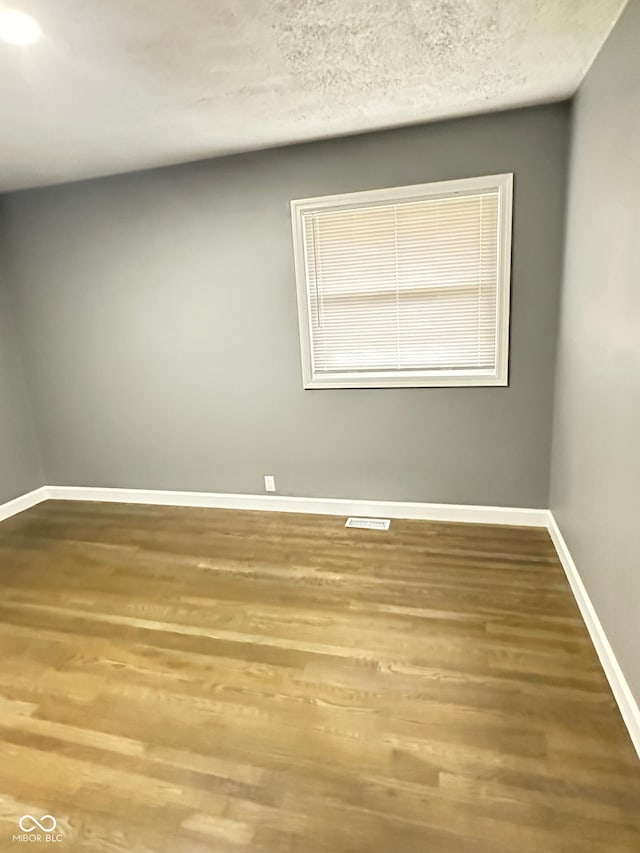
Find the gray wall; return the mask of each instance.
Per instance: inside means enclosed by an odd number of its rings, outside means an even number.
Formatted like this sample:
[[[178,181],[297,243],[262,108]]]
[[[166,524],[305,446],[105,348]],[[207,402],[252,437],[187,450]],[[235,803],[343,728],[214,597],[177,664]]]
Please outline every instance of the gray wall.
[[[581,87],[575,106],[569,198],[565,282],[563,287],[554,430],[551,501],[553,511],[635,697],[640,701],[640,553],[638,542],[640,496],[640,180],[640,1],[632,0]]]
[[[26,383],[19,351],[6,275],[0,253],[0,504],[10,500],[44,484],[27,395]]]
[[[48,483],[62,484],[241,492],[263,492],[262,474],[274,473],[281,493],[544,507],[548,501],[552,398],[559,283],[561,278],[568,107],[556,105],[276,150],[8,196],[7,220],[14,284]],[[507,388],[348,390],[302,391],[289,209],[291,198],[510,171],[515,172],[515,225],[513,259],[511,385]]]

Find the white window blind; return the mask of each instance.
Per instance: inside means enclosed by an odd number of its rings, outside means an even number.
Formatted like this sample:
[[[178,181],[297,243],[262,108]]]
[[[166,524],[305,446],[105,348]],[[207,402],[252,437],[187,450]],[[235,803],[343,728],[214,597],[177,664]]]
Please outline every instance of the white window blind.
[[[511,182],[510,175],[293,202],[294,233],[305,387],[354,387],[390,385],[506,384]]]

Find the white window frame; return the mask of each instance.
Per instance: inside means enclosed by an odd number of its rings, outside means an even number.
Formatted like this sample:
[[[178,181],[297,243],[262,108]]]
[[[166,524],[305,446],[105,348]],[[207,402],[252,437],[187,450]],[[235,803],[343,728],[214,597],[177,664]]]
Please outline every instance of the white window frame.
[[[512,217],[513,173],[485,176],[295,200],[291,201],[291,208],[303,381],[304,389],[333,388],[446,387],[451,386],[508,386]],[[390,202],[421,198],[447,197],[497,188],[499,194],[498,227],[498,274],[496,308],[496,370],[479,370],[456,371],[450,370],[428,370],[391,376],[382,372],[360,377],[344,374],[334,374],[330,376],[313,376],[310,307],[305,268],[305,254],[303,233],[303,214],[317,210],[349,208],[372,203]]]

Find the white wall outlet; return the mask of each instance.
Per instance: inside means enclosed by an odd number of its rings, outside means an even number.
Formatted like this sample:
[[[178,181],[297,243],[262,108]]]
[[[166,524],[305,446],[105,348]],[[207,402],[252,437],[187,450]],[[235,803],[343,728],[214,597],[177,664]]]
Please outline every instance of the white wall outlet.
[[[275,478],[273,475],[264,475],[265,490],[268,492],[276,492]]]

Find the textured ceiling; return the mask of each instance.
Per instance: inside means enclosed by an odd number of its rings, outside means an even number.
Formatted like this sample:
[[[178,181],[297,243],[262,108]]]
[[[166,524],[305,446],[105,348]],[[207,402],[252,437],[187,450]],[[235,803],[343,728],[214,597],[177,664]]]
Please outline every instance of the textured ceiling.
[[[621,11],[625,0],[111,0],[102,4],[82,0],[9,0],[9,4],[37,17],[45,38],[29,48],[0,44],[0,190],[52,183],[293,142],[561,99],[572,95]]]

